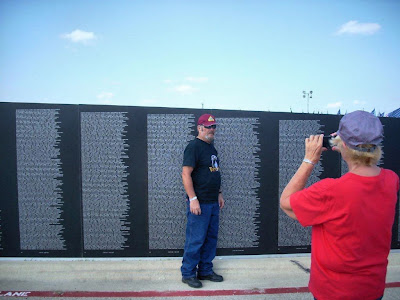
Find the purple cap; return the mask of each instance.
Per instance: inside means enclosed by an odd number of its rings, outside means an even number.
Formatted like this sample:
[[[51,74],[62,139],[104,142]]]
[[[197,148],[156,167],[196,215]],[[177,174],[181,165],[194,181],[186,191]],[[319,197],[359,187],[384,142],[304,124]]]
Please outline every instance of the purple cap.
[[[345,115],[341,118],[339,125],[339,129],[337,133],[340,137],[346,144],[348,146],[353,149],[359,150],[361,149],[356,146],[366,144],[378,145],[383,139],[383,127],[379,119],[379,118],[368,112],[358,110]]]

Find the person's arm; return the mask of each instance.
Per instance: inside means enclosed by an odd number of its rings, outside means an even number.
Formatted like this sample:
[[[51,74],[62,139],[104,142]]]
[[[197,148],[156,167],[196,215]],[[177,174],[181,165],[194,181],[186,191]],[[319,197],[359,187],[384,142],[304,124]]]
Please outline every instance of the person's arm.
[[[196,196],[193,185],[193,181],[191,175],[193,171],[194,168],[189,166],[183,166],[182,171],[182,180],[184,188],[189,198],[189,199],[193,199]],[[200,205],[198,199],[197,199],[190,201],[190,212],[196,215],[200,215],[201,214],[201,210]]]
[[[218,201],[220,209],[222,209],[224,206],[224,199],[221,191],[219,192]]]
[[[322,150],[323,135],[312,135],[305,140],[305,160],[310,162],[302,162],[299,168],[295,174],[289,182],[283,191],[280,198],[280,206],[283,211],[290,217],[296,220],[298,220],[291,206],[290,201],[290,196],[296,192],[302,190],[305,186],[309,177],[311,174],[314,166],[320,159],[321,154],[323,149]]]

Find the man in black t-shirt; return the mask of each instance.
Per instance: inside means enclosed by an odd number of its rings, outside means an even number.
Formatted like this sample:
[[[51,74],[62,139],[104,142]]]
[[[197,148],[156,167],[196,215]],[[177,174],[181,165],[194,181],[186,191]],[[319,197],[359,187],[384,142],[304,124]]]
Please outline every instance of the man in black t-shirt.
[[[183,184],[187,195],[187,222],[185,246],[181,269],[182,277],[182,281],[191,287],[198,288],[202,287],[202,283],[198,280],[208,280],[216,282],[223,282],[223,277],[214,273],[212,261],[216,255],[219,221],[219,210],[224,207],[224,201],[221,190],[221,178],[219,165],[218,154],[213,144],[216,127],[216,122],[215,117],[209,114],[204,114],[198,120],[198,136],[188,144],[184,152],[182,175]]]

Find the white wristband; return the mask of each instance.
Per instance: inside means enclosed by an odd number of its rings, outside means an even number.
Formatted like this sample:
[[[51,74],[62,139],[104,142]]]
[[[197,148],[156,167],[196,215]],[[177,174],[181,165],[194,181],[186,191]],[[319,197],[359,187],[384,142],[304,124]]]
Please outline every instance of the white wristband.
[[[314,166],[316,164],[314,163],[310,160],[306,158],[302,160],[304,161],[303,162],[311,164]]]
[[[190,202],[197,199],[197,196],[192,197],[194,198],[189,198],[189,200]]]

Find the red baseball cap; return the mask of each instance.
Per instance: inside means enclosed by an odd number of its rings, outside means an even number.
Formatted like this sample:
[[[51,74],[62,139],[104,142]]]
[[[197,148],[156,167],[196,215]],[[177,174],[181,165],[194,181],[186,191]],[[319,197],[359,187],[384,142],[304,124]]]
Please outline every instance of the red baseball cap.
[[[210,126],[211,125],[216,124],[216,120],[214,116],[210,114],[204,114],[199,117],[198,122],[197,124],[200,125]]]

